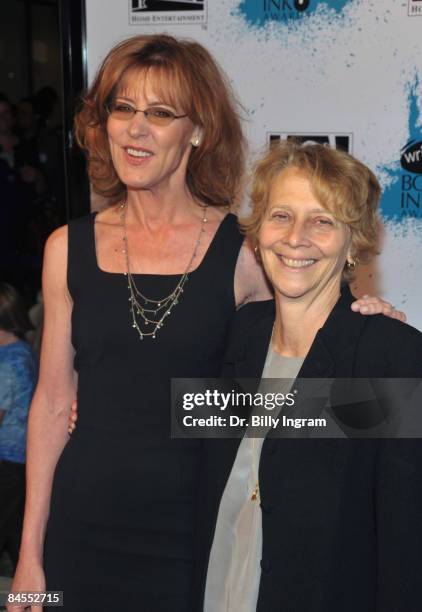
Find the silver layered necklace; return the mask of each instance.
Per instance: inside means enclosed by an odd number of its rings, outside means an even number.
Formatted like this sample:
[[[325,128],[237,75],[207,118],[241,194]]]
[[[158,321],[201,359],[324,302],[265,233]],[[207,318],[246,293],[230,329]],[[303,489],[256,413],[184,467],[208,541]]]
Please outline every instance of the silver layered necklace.
[[[126,220],[127,202],[123,202],[120,207],[120,218],[122,230],[123,249],[122,251],[125,255],[127,284],[129,295],[129,307],[132,319],[132,327],[136,329],[141,340],[148,337],[155,339],[158,331],[162,328],[167,317],[169,317],[173,309],[178,303],[184,291],[184,287],[187,281],[194,260],[198,252],[202,236],[205,231],[207,206],[203,206],[203,214],[200,227],[199,234],[195,243],[192,255],[186,267],[185,271],[181,276],[174,289],[171,293],[160,299],[153,299],[146,296],[140,291],[136,284],[132,274],[130,264]]]

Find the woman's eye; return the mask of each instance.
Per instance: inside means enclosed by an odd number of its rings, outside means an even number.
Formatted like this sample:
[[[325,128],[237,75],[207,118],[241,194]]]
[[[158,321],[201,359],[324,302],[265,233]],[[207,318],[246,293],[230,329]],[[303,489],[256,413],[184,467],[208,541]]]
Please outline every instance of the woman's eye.
[[[154,108],[156,107],[148,109],[148,113],[153,115],[158,118],[170,118],[174,116],[172,112],[167,110],[163,108]]]
[[[318,218],[314,220],[318,225],[325,226],[333,226],[334,224],[332,220],[328,218]]]
[[[113,110],[119,112],[119,113],[123,113],[132,114],[134,110],[131,106],[123,103],[115,103],[113,106]]]
[[[274,212],[271,218],[276,220],[283,221],[288,220],[289,217],[287,213],[283,212]]]

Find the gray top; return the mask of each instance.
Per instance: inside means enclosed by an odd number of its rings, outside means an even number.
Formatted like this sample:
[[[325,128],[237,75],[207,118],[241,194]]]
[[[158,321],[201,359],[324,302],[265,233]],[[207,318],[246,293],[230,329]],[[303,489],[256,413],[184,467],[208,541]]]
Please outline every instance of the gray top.
[[[258,469],[263,442],[270,427],[263,427],[260,431],[262,437],[258,438],[245,436],[240,443],[234,464],[221,499],[214,538],[209,561],[204,606],[204,612],[256,612],[261,570],[260,565],[262,550],[262,520],[258,488],[256,500],[251,498],[258,483]],[[275,352],[270,345],[263,371],[259,393],[289,393],[305,358],[285,357]],[[271,414],[276,417],[274,409]]]

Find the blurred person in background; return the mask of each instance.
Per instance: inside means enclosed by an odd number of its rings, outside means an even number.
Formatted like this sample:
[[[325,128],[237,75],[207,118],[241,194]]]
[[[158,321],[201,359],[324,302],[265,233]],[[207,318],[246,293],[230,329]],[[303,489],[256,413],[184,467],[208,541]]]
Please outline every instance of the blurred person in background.
[[[0,93],[0,159],[4,159],[10,167],[14,167],[14,150],[18,143],[18,138],[14,131],[15,119],[13,108],[9,100],[5,94]]]
[[[19,132],[16,126],[16,118],[14,109],[11,103],[5,95],[0,93],[0,158],[5,160],[12,169],[16,171],[21,180],[27,185],[28,191],[28,195],[40,195],[46,190],[46,185],[44,177],[39,167],[39,162],[37,152],[32,145],[29,150],[26,142],[22,144],[22,140],[19,136]]]
[[[16,121],[17,129],[20,139],[29,141],[36,138],[38,129],[38,120],[34,106],[33,98],[29,97],[26,97],[21,99],[18,104]]]
[[[33,109],[37,119],[37,144],[40,164],[47,183],[47,192],[50,210],[46,209],[46,216],[53,211],[58,221],[53,229],[58,225],[66,222],[65,196],[64,187],[65,183],[64,170],[63,135],[63,129],[60,112],[60,99],[54,88],[47,86],[37,91],[32,98]]]
[[[20,288],[24,285],[23,275],[20,263],[19,246],[22,229],[22,216],[25,209],[25,199],[20,185],[15,174],[5,159],[0,159],[0,278]]]
[[[4,225],[1,231],[8,235],[1,249],[5,254],[1,267],[5,269],[1,277],[17,287],[28,303],[34,301],[40,286],[42,256],[45,242],[48,236],[58,225],[62,215],[59,211],[63,198],[57,195],[57,180],[63,185],[62,174],[62,159],[59,135],[50,128],[45,117],[46,113],[51,114],[52,103],[44,103],[47,111],[39,113],[43,103],[43,98],[25,98],[20,101],[16,112],[10,101],[4,94],[0,94],[0,179],[1,183],[0,198],[0,217]]]
[[[27,422],[29,408],[37,378],[37,364],[35,356],[27,343],[23,340],[24,336],[32,327],[22,300],[17,291],[10,285],[0,281],[0,556],[6,549],[14,567],[17,562],[22,526],[25,492],[25,457]]]

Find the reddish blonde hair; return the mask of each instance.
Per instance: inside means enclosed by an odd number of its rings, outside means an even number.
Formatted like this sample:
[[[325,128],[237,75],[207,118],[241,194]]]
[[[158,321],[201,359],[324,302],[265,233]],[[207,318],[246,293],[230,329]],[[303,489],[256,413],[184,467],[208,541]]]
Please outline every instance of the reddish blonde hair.
[[[194,124],[202,128],[202,139],[198,148],[193,148],[189,159],[186,180],[192,195],[201,202],[211,205],[232,205],[239,195],[244,170],[245,142],[237,110],[238,104],[225,76],[208,51],[198,43],[165,35],[141,35],[122,41],[111,50],[101,66],[91,87],[83,99],[81,108],[75,119],[75,133],[77,141],[87,155],[89,176],[95,192],[116,201],[125,196],[126,188],[117,175],[111,160],[106,128],[107,116],[106,106],[116,94],[130,71],[135,70],[154,77],[154,88],[164,101],[182,108]]]
[[[356,262],[367,263],[377,252],[379,226],[378,207],[381,190],[378,181],[372,171],[360,161],[345,152],[317,144],[302,144],[294,140],[285,140],[273,145],[265,156],[257,162],[254,171],[252,192],[251,196],[252,208],[251,214],[240,221],[241,227],[245,234],[250,237],[253,244],[257,245],[258,234],[266,213],[269,195],[273,181],[281,172],[289,167],[295,167],[301,170],[307,175],[316,199],[340,221],[347,225],[351,231],[352,249],[353,256]],[[351,279],[351,275],[345,268],[344,274],[346,278]]]

